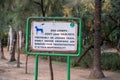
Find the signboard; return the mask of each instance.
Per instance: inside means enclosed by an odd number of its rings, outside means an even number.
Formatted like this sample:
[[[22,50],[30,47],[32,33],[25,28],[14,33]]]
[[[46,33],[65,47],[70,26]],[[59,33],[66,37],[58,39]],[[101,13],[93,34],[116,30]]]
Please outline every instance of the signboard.
[[[37,80],[38,78],[38,66],[39,56],[67,56],[67,80],[70,80],[70,56],[79,56],[82,50],[82,22],[80,18],[76,18],[62,17],[30,17],[27,19],[26,30],[26,53],[30,55],[34,55],[36,56],[36,60],[34,80]],[[70,54],[73,53],[75,54]]]
[[[64,52],[75,53],[77,50],[77,36],[78,24],[76,22],[68,21],[70,22],[66,21],[32,21],[31,24],[31,48],[36,51],[45,51],[60,52]]]

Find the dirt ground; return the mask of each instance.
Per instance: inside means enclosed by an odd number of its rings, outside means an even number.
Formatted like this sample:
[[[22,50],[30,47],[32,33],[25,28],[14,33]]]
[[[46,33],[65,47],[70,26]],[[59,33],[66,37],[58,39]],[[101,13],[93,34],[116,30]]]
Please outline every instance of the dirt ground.
[[[10,64],[9,59],[9,53],[5,50],[7,49],[4,49],[6,60],[0,60],[0,80],[34,80],[34,70],[35,62],[35,58],[31,56],[29,57],[28,66],[28,74],[25,74],[25,62],[26,58],[24,54],[21,54],[21,58],[20,56],[21,61],[19,62],[21,62],[20,66],[22,67],[18,68],[16,66],[16,62],[11,62]],[[67,77],[66,72],[66,63],[55,62],[51,62],[53,63],[54,76],[54,80],[67,80],[66,75]],[[39,69],[38,80],[50,80],[50,74],[49,70],[48,61],[46,60],[42,60],[44,59],[39,58]],[[90,70],[89,69],[85,69],[71,68],[71,80],[92,80],[94,79],[89,79],[88,77],[90,73]],[[116,73],[107,71],[103,71],[106,77],[107,78],[101,79],[98,80],[120,80],[120,73]],[[97,80],[96,78],[95,80]]]

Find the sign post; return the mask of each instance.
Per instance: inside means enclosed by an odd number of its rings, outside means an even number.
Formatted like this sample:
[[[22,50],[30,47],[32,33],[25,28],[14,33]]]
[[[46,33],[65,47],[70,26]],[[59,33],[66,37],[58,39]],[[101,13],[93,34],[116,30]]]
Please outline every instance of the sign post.
[[[71,18],[53,17],[31,17],[27,20],[26,37],[26,53],[30,55],[35,55],[36,57],[35,72],[35,76],[34,80],[38,80],[38,57],[41,56],[66,56],[67,58],[67,80],[70,80],[70,56],[79,56],[81,52],[82,38],[81,39],[82,32],[82,28],[81,19],[77,18]]]
[[[39,59],[39,55],[36,55],[36,61],[35,66],[35,70],[34,74],[35,74],[34,80],[38,80],[38,65]]]
[[[70,80],[70,56],[67,56],[67,80]]]

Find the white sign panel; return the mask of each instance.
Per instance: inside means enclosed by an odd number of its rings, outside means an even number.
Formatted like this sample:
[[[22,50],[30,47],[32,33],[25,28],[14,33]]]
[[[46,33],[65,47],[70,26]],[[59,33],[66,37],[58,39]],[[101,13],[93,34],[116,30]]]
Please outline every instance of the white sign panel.
[[[52,51],[67,52],[71,52],[71,53],[76,51],[77,49],[77,30],[78,24],[75,22],[55,21],[43,21],[39,22],[37,21],[33,21],[31,24],[31,46],[33,50],[40,51]]]

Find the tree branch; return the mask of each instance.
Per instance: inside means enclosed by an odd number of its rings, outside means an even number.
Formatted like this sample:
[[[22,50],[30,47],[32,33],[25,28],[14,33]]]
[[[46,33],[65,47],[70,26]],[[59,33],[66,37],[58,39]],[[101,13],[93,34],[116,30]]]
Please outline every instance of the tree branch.
[[[94,47],[93,45],[90,45],[81,56],[77,59],[73,65],[73,67],[77,66],[78,62],[80,62],[83,57],[88,53],[88,51]]]
[[[34,1],[34,3],[40,6],[41,6],[41,3],[36,1]]]
[[[118,22],[118,21],[114,19],[112,15],[108,15],[109,18],[116,23]]]

